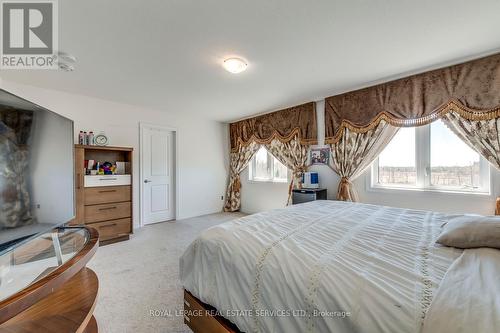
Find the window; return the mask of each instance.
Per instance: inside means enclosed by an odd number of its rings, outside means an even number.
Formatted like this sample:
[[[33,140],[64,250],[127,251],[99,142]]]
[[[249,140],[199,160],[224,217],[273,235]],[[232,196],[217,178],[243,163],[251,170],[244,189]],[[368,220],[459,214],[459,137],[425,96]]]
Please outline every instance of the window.
[[[415,154],[415,128],[401,128],[381,154],[378,159],[378,177],[377,181],[379,184],[396,185],[416,185],[417,178],[417,174]]]
[[[442,121],[438,120],[429,125],[416,128],[401,128],[392,140],[372,165],[372,187],[400,188],[466,192],[474,192],[489,193],[489,166],[487,161],[455,135],[451,130],[446,127]]]
[[[288,182],[288,171],[286,167],[273,156],[263,147],[261,147],[252,159],[249,166],[249,180],[255,181],[268,182]]]

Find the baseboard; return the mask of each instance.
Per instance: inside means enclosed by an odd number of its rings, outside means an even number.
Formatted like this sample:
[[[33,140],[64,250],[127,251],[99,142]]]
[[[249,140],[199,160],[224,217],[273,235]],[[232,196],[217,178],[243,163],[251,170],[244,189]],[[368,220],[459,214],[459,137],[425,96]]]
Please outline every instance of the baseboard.
[[[207,215],[219,213],[223,212],[223,210],[221,206],[219,209],[215,210],[203,211],[190,214],[183,215],[179,215],[176,220],[178,220],[178,221],[187,219],[199,217]]]

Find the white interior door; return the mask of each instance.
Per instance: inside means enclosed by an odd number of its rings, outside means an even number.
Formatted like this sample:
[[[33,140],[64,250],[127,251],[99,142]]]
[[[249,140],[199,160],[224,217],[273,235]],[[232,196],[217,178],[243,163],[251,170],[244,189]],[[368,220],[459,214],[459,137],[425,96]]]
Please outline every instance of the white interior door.
[[[142,198],[143,224],[148,224],[171,220],[175,218],[175,189],[174,168],[175,132],[165,129],[152,126],[142,126],[142,146]]]

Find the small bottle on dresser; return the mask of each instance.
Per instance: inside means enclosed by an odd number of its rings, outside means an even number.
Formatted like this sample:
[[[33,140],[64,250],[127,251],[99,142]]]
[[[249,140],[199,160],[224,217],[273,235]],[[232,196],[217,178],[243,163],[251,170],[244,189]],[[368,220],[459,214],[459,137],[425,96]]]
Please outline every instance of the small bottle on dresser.
[[[87,137],[87,144],[90,145],[94,145],[94,135],[93,131],[90,131]]]
[[[85,144],[85,139],[84,132],[82,131],[79,132],[78,140],[78,144],[83,145]]]

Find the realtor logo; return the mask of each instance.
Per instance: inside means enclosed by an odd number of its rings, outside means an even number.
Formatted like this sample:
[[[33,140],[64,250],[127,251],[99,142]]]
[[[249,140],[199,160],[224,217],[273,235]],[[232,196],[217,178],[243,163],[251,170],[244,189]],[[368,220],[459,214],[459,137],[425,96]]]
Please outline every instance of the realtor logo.
[[[13,1],[1,0],[1,12],[0,16],[2,20],[1,28],[2,30],[1,35],[2,39],[1,44],[1,58],[0,67],[3,69],[57,69],[57,48],[58,44],[57,25],[57,4],[55,0],[35,1]]]

